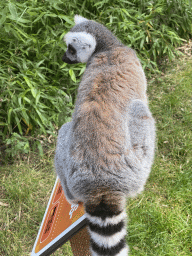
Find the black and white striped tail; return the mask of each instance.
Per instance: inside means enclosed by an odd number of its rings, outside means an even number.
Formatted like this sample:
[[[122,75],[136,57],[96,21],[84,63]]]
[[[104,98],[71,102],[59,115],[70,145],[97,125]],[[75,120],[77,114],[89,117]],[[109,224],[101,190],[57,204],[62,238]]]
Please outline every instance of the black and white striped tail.
[[[126,237],[126,211],[121,211],[113,210],[113,208],[105,210],[102,206],[100,210],[98,205],[96,210],[89,210],[90,208],[86,206],[86,214],[88,222],[88,228],[90,235],[90,244],[92,256],[128,256],[128,247],[126,244],[125,235]],[[106,207],[110,207],[107,204]]]

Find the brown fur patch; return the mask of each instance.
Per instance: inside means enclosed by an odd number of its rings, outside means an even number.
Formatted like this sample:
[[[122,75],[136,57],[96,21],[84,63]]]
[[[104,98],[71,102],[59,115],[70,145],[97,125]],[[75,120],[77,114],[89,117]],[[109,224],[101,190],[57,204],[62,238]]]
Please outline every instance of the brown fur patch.
[[[146,80],[141,66],[137,67],[139,62],[134,51],[125,47],[120,47],[115,50],[103,53],[100,53],[94,57],[85,72],[79,87],[75,110],[73,118],[73,135],[74,142],[71,151],[76,162],[86,162],[88,158],[90,163],[106,170],[110,169],[117,168],[122,154],[127,154],[126,150],[125,141],[126,136],[125,131],[125,118],[129,104],[134,99],[146,100]]]

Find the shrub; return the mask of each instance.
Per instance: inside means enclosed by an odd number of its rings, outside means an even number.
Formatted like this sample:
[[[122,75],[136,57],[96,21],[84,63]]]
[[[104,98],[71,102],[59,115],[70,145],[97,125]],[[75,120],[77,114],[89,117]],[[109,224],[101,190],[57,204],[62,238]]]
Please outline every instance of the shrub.
[[[63,50],[65,46],[61,39],[66,30],[74,23],[66,16],[62,14],[58,14],[57,2],[52,2],[51,9],[48,3],[37,3],[36,1],[10,2],[1,1],[1,16],[0,23],[1,27],[0,34],[0,46],[2,50],[0,56],[1,65],[0,70],[0,115],[1,135],[6,135],[15,131],[26,135],[30,132],[33,132],[38,127],[40,133],[52,132],[55,129],[54,124],[58,125],[59,119],[59,113],[65,113],[64,123],[70,115],[73,107],[72,100],[75,88],[76,79],[73,70],[61,65],[61,58]],[[75,69],[81,70],[82,66]],[[71,75],[72,80],[68,79]]]
[[[59,126],[70,119],[71,114],[76,95],[76,87],[84,70],[85,65],[81,64],[69,66],[61,62],[61,58],[66,47],[62,40],[65,33],[74,25],[73,20],[74,14],[79,14],[90,19],[96,20],[104,24],[122,40],[122,42],[136,50],[141,60],[144,67],[152,72],[158,68],[157,63],[159,59],[166,55],[170,60],[174,55],[175,47],[191,37],[192,31],[191,27],[192,15],[191,6],[184,0],[161,0],[147,1],[135,0],[131,1],[123,0],[107,0],[103,1],[85,0],[64,0],[44,0],[39,1],[29,0],[25,1],[21,0],[4,1],[0,0],[0,64],[0,136],[3,136],[3,140],[8,137],[14,132],[24,135],[33,134],[37,129],[39,134],[44,133],[51,133]]]

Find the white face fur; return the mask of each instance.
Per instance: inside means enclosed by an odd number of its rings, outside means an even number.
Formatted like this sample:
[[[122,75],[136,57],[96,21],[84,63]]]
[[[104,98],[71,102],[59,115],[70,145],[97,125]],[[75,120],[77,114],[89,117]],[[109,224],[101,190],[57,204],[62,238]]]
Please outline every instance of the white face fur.
[[[68,47],[67,51],[68,49],[69,51],[69,45],[71,48],[71,46],[76,50],[77,60],[77,61],[82,63],[86,63],[94,51],[96,46],[96,42],[95,38],[91,35],[85,32],[70,32],[65,35],[64,39]]]
[[[96,45],[96,41],[94,37],[90,34],[86,32],[70,32],[65,35],[64,40],[66,43],[68,48],[67,49],[67,57],[73,61],[75,60],[77,62],[86,63],[90,57],[93,53],[95,49]],[[78,15],[75,15],[74,22],[75,20],[75,24],[79,24],[83,22],[88,21],[87,19]]]

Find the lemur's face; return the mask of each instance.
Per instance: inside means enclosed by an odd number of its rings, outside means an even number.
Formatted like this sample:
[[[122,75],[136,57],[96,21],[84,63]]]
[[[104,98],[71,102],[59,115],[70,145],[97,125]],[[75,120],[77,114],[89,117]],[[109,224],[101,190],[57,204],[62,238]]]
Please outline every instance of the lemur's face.
[[[67,50],[64,55],[62,59],[65,62],[69,64],[78,63],[86,63],[93,53],[95,49],[96,45],[96,41],[94,37],[86,32],[70,32],[65,35],[64,39],[67,45]]]

